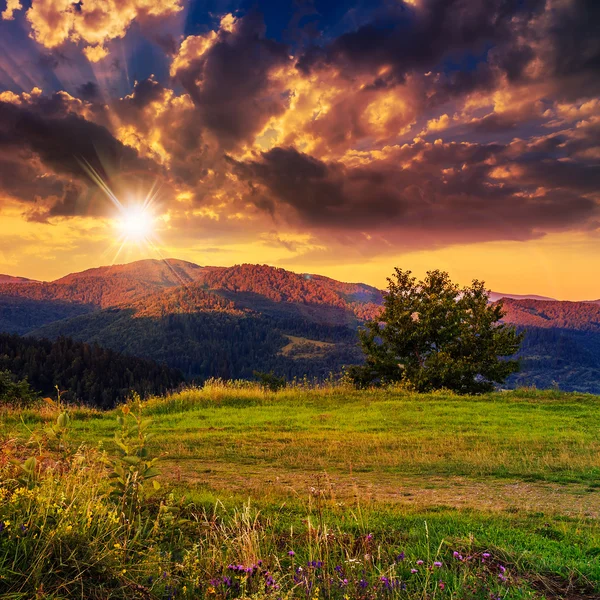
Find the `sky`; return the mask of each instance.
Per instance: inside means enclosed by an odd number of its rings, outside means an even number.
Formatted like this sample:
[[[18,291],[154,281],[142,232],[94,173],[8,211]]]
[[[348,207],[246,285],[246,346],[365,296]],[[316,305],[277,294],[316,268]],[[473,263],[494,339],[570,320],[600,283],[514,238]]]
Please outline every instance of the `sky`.
[[[593,0],[189,0],[0,0],[0,273],[49,280],[91,267],[146,258],[174,257],[205,265],[260,263],[384,287],[395,266],[421,274],[440,268],[465,285],[476,277],[498,292],[541,294],[559,299],[584,300],[600,298],[600,140],[600,2]]]

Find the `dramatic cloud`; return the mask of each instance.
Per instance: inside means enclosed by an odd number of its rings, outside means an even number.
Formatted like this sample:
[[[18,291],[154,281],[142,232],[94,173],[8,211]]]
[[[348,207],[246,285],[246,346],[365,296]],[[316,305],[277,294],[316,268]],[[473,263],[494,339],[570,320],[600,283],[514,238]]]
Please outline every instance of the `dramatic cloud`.
[[[600,3],[592,0],[386,0],[303,5],[283,30],[263,14],[266,0],[258,0],[254,9],[185,20],[186,0],[88,0],[83,2],[34,0],[30,4],[8,1],[0,26],[14,35],[43,52],[36,60],[20,61],[0,39],[5,58],[0,59],[0,97],[0,204],[17,202],[28,220],[55,223],[67,217],[109,214],[110,208],[81,165],[87,160],[124,197],[154,180],[160,181],[164,240],[173,245],[228,250],[252,243],[266,252],[282,253],[287,261],[349,255],[370,257],[410,250],[501,240],[535,240],[560,231],[592,236],[600,225],[600,38],[596,31],[600,16]],[[180,29],[160,26],[179,15]],[[329,12],[337,14],[335,22],[324,23]]]
[[[560,230],[581,224],[598,215],[597,203],[584,195],[593,192],[600,186],[600,172],[590,165],[575,165],[561,162],[556,156],[549,155],[542,161],[530,161],[528,147],[516,161],[512,156],[514,149],[509,145],[451,144],[418,142],[400,147],[389,147],[378,157],[361,164],[325,163],[290,148],[276,148],[262,154],[260,160],[235,164],[238,175],[250,183],[250,195],[258,205],[273,213],[292,207],[305,227],[387,233],[391,242],[395,231],[399,247],[407,242],[414,247],[421,230],[435,233],[440,243],[497,239],[527,239],[548,230]],[[544,188],[549,180],[554,184],[549,189]]]
[[[250,141],[254,135],[262,129],[270,117],[282,113],[288,105],[289,90],[276,71],[283,70],[291,61],[287,48],[281,44],[265,38],[265,26],[261,15],[253,12],[238,20],[228,15],[221,20],[219,31],[202,36],[191,36],[184,41],[178,54],[174,59],[171,72],[174,77],[187,91],[197,107],[198,117],[207,129],[215,134],[225,148],[231,148],[237,141]]]
[[[110,40],[123,37],[132,23],[171,16],[182,10],[181,4],[176,0],[85,0],[85,2],[74,2],[70,0],[33,0],[31,8],[27,10],[26,17],[31,26],[31,35],[37,42],[50,49],[56,48],[68,41],[84,44],[84,53],[91,62],[97,62],[106,56],[108,52],[104,45]],[[2,19],[13,20],[15,11],[23,9],[19,1],[8,0],[7,8],[2,14]]]
[[[73,216],[87,214],[91,208],[89,192],[95,190],[85,168],[91,167],[110,183],[113,176],[115,181],[125,173],[130,172],[151,174],[158,172],[151,163],[139,158],[136,151],[120,142],[104,127],[88,120],[82,116],[86,111],[83,103],[65,93],[58,93],[46,98],[38,90],[31,94],[16,95],[8,93],[0,95],[0,184],[5,194],[28,201],[34,201],[43,205],[40,209],[29,213],[35,218],[44,218],[52,216]],[[93,211],[101,213],[105,212],[100,205]]]

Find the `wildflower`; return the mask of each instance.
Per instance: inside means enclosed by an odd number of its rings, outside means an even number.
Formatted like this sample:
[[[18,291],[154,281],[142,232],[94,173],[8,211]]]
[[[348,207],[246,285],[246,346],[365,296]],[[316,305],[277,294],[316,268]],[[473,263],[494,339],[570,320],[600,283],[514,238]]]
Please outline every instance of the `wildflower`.
[[[395,562],[400,562],[404,560],[405,558],[405,553],[403,552],[399,552],[401,553],[397,555],[395,560],[397,561]]]
[[[417,560],[416,562],[417,566],[418,564],[419,566],[424,564],[424,561],[422,560]]]
[[[113,547],[116,549],[120,549],[121,548],[121,544],[117,542],[118,543],[115,543]]]
[[[489,552],[488,554],[487,552],[482,554],[482,557],[486,559],[490,557],[491,556]]]
[[[434,567],[442,567],[442,563],[438,561],[435,561],[434,563]]]
[[[438,585],[441,590],[444,590],[445,588],[445,583],[443,581],[439,581],[439,584]]]
[[[361,589],[365,589],[368,587],[368,583],[364,578],[360,578],[362,579],[359,582],[359,587],[363,588]]]
[[[418,570],[414,568],[411,569],[411,574],[414,574],[418,572]]]
[[[126,569],[122,569],[121,573],[124,575],[124,573],[125,575],[127,571]]]

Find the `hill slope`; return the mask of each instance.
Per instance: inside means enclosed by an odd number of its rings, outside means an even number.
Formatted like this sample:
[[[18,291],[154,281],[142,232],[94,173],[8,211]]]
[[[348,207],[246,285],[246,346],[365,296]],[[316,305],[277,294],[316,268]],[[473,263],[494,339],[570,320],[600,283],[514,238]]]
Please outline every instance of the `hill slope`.
[[[74,304],[85,304],[97,308],[103,308],[137,300],[162,289],[184,285],[196,280],[202,271],[202,267],[185,261],[168,259],[164,261],[156,260],[146,260],[128,264],[96,268],[68,275],[53,282],[5,283],[0,288],[0,294],[42,301],[62,301]]]
[[[148,260],[130,264],[99,268],[69,275],[54,282],[8,283],[0,286],[0,329],[50,338],[66,335],[82,341],[93,342],[134,355],[157,359],[181,369],[187,377],[251,377],[254,370],[273,370],[291,377],[307,374],[321,376],[361,360],[362,356],[357,346],[357,329],[364,320],[375,318],[381,309],[382,293],[374,287],[358,283],[345,283],[317,275],[300,274],[263,265],[237,265],[233,267],[201,267],[188,262],[170,259],[166,261]],[[511,383],[548,387],[557,382],[565,389],[600,392],[600,305],[583,302],[561,302],[543,298],[504,298],[505,321],[528,330],[520,355],[523,360],[523,371],[511,379]]]
[[[35,281],[33,280],[22,277],[17,277],[8,275],[0,274],[0,285],[13,283],[11,284],[28,283]]]
[[[23,338],[16,335],[0,334],[0,371],[8,370],[18,379],[26,378],[35,390],[46,396],[56,397],[55,385],[64,391],[63,399],[102,408],[112,408],[117,402],[126,400],[133,390],[143,396],[151,394],[160,394],[173,389],[183,381],[181,373],[173,369],[142,358],[122,355],[112,350],[64,338],[60,338],[53,342],[45,339]]]

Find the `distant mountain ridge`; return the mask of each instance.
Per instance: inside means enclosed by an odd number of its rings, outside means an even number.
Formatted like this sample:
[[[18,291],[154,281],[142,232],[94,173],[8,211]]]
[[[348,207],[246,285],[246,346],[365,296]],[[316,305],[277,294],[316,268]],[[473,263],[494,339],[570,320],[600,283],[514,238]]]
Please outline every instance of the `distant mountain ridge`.
[[[91,309],[134,306],[141,310],[140,300],[156,304],[154,296],[172,288],[184,287],[188,290],[188,301],[197,302],[190,297],[191,290],[210,294],[216,291],[225,298],[235,294],[245,308],[253,308],[241,297],[245,294],[255,294],[273,302],[320,305],[365,313],[377,311],[382,302],[382,293],[374,287],[359,283],[348,284],[317,275],[302,275],[278,268],[261,265],[242,264],[231,267],[204,267],[185,261],[174,259],[158,260],[150,259],[127,264],[95,268],[71,274],[51,282],[7,282],[0,287],[0,296],[10,296],[50,302],[57,301],[85,305]]]
[[[544,296],[537,295],[533,294],[530,295],[526,294],[508,294],[497,292],[491,291],[489,295],[490,301],[495,302],[502,299],[527,300],[554,301],[556,301],[556,299]]]
[[[3,274],[0,274],[0,284],[7,284],[11,283],[14,284],[27,283],[31,283],[35,281],[27,278],[7,275]]]
[[[383,293],[375,287],[360,283],[344,283],[321,275],[300,274],[269,266],[244,264],[231,267],[200,266],[186,261],[170,259],[164,261],[152,260],[92,269],[68,275],[52,282],[5,282],[0,285],[0,330],[54,339],[63,334],[80,341],[93,342],[128,354],[155,359],[181,369],[187,377],[251,377],[254,370],[273,370],[289,377],[307,375],[321,376],[363,359],[357,344],[357,329],[366,320],[374,318],[382,311]],[[592,302],[563,302],[544,297],[492,294],[492,301],[502,296],[506,312],[504,320],[528,331],[521,353],[525,368],[512,382],[547,386],[556,381],[568,388],[600,392],[600,305]]]

